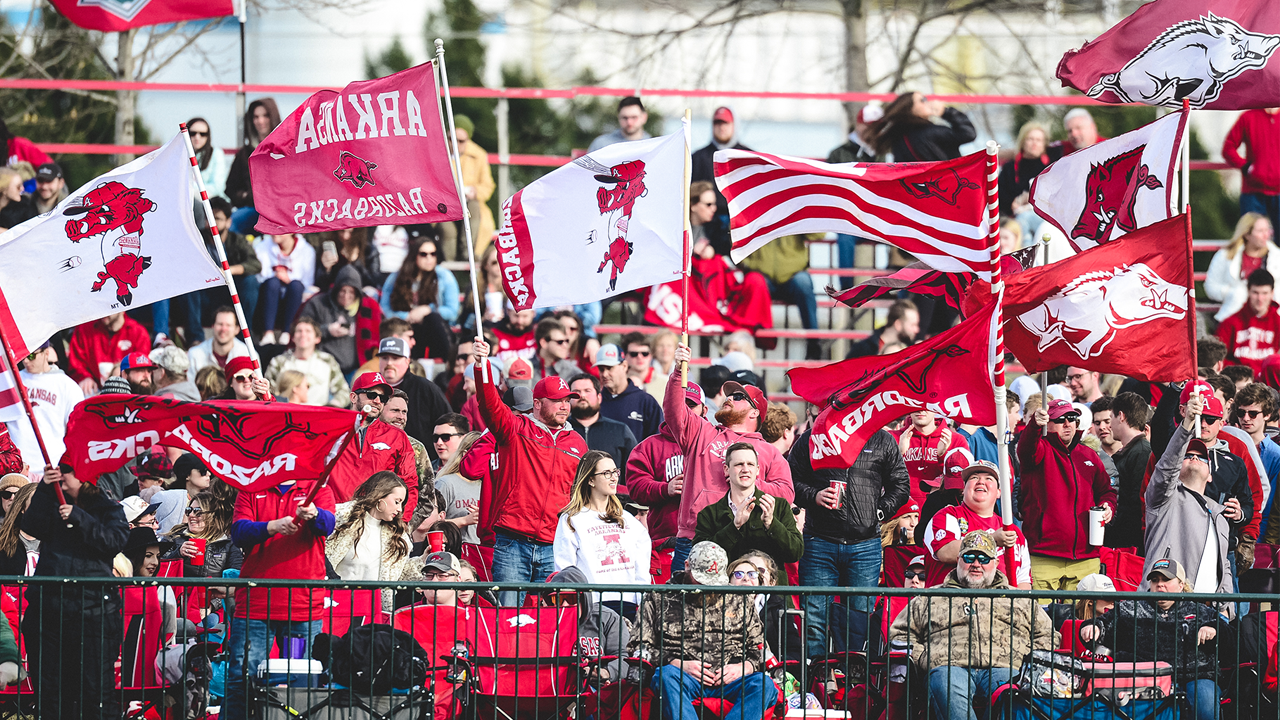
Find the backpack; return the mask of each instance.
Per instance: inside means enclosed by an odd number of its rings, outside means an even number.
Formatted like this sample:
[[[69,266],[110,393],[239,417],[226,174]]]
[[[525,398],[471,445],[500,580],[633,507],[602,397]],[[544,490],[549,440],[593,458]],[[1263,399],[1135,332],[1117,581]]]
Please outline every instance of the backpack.
[[[370,624],[356,627],[340,638],[325,634],[318,635],[314,642],[312,656],[325,666],[332,682],[346,687],[361,695],[386,695],[393,689],[409,689],[424,684],[430,664],[426,651],[410,634],[386,624]]]

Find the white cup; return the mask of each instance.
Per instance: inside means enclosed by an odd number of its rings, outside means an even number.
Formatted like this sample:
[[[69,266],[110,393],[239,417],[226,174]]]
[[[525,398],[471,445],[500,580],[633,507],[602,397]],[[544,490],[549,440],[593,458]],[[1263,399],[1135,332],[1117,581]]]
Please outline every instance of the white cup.
[[[1099,507],[1091,508],[1089,512],[1089,545],[1099,547],[1104,544],[1105,536],[1105,507]]]

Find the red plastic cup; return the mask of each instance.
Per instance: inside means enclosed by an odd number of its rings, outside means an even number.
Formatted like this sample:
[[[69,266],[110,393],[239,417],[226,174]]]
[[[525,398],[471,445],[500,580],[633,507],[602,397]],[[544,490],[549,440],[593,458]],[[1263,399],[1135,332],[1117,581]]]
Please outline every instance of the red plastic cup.
[[[430,551],[431,552],[439,552],[443,550],[444,535],[443,531],[432,531],[427,533],[427,539]]]
[[[837,492],[836,509],[843,507],[843,499],[845,492],[845,488],[847,483],[844,481],[831,480],[829,486]]]
[[[195,566],[203,566],[205,563],[207,540],[203,539],[193,538],[189,541],[196,545],[196,553],[191,559],[191,564]]]

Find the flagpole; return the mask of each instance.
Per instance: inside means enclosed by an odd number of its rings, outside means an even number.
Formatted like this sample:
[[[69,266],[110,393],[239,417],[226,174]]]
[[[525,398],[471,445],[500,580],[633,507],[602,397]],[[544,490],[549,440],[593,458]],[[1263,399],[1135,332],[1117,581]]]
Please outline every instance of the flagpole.
[[[688,294],[689,278],[691,270],[691,230],[690,207],[691,161],[691,110],[686,108],[684,115],[683,130],[686,146],[686,151],[684,156],[683,197],[682,205],[683,211],[682,288],[682,312],[681,325],[682,329],[681,344],[688,346],[689,340],[688,333],[689,309]],[[688,361],[681,361],[682,387],[687,388],[689,382]]]
[[[1047,378],[1047,371],[1042,371],[1039,375],[1039,383],[1041,387],[1041,406],[1047,414],[1048,409]],[[1042,235],[1041,241],[1040,254],[1038,258],[1039,266],[1042,267],[1048,264],[1047,259],[1049,248],[1050,237],[1046,235]],[[1048,431],[1048,426],[1047,424],[1042,427],[1042,437],[1047,437]]]
[[[240,81],[236,96],[236,116],[238,120],[237,141],[237,147],[244,146],[244,124],[243,119],[246,109],[246,95],[245,91],[246,77],[246,59],[245,38],[248,0],[240,0],[238,13],[239,35]],[[215,148],[215,152],[220,151]]]
[[[986,147],[987,183],[987,210],[989,229],[989,243],[992,258],[991,285],[996,306],[993,319],[996,341],[993,385],[996,408],[996,417],[999,482],[1001,497],[1001,519],[1006,531],[1013,527],[1012,499],[1009,456],[1006,438],[1008,427],[1008,412],[1006,404],[1005,372],[1002,301],[1003,281],[1001,275],[1001,257],[998,251],[999,241],[998,214],[999,210],[998,193],[999,166],[997,159],[998,145],[994,142],[988,142]],[[1005,557],[1011,568],[1013,560],[1013,548],[1006,548]],[[1009,578],[1011,584],[1016,585],[1016,578]]]
[[[26,414],[30,422],[43,458],[47,467],[53,467],[53,463],[47,449],[33,411],[27,391],[18,371],[18,364],[2,325],[0,325],[0,342],[3,346],[4,353]],[[60,506],[67,504],[64,494],[59,483],[52,483]]]
[[[461,173],[460,155],[454,129],[454,117],[444,57],[444,41],[438,37],[435,41],[437,67],[441,81],[448,124],[444,130],[450,141],[447,145],[450,152],[453,169],[453,177],[459,201],[461,206],[465,243],[468,252],[477,337],[483,337],[482,327],[483,317],[481,310],[477,277],[478,272],[474,256],[474,244],[472,238],[469,213]]]
[[[1185,213],[1189,204],[1190,178],[1190,113],[1189,100],[1184,97],[1182,110],[1186,115],[1180,155],[1182,168],[1181,178],[1180,211]]]
[[[259,356],[251,338],[250,327],[244,312],[233,277],[230,272],[227,257],[220,233],[214,220],[208,192],[201,175],[196,155],[185,123],[180,123],[180,129],[190,161],[193,176],[199,190],[203,209],[213,239],[224,280],[231,295],[233,308],[241,327],[242,337],[246,345],[255,370],[260,370]]]

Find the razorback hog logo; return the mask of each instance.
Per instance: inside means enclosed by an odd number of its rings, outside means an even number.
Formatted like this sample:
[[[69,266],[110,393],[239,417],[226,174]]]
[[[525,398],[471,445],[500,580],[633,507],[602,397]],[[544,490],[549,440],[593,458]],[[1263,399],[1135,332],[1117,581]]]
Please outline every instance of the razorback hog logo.
[[[334,176],[342,182],[350,182],[357,190],[367,185],[376,185],[371,172],[379,166],[375,163],[367,161],[344,149],[340,154],[338,167],[334,171]]]
[[[1186,98],[1191,108],[1202,108],[1218,98],[1225,83],[1248,70],[1264,67],[1280,42],[1280,36],[1249,32],[1234,20],[1209,13],[1199,18],[1176,23],[1162,33],[1118,72],[1103,75],[1086,93],[1095,99],[1110,90],[1121,102],[1140,102],[1145,104],[1179,107]]]
[[[890,379],[896,378],[905,384],[907,388],[917,395],[923,395],[929,387],[929,376],[937,362],[944,357],[953,359],[971,353],[968,349],[954,343],[942,347],[934,348],[917,356],[898,363],[867,371],[862,375],[831,395],[828,402],[834,409],[841,410],[861,405],[866,398],[879,390],[882,383]]]
[[[1097,243],[1107,242],[1116,227],[1123,233],[1131,232],[1137,229],[1134,217],[1134,208],[1139,192],[1145,189],[1153,190],[1163,187],[1162,182],[1149,172],[1148,166],[1140,161],[1145,148],[1144,144],[1100,163],[1092,165],[1086,179],[1085,204],[1077,223],[1070,234],[1072,238],[1085,238]]]
[[[636,201],[648,193],[644,180],[646,174],[645,163],[639,160],[623,162],[608,168],[589,157],[577,158],[574,163],[594,173],[594,179],[605,186],[597,188],[597,204],[600,215],[607,219],[604,237],[609,242],[596,274],[603,273],[606,267],[612,266],[608,289],[611,293],[616,288],[617,278],[623,272],[634,251],[633,243],[627,239],[629,222]],[[587,244],[593,244],[597,238],[597,231],[593,230],[589,235]]]
[[[1188,311],[1188,291],[1186,287],[1167,281],[1143,262],[1082,274],[1043,303],[1019,315],[1016,320],[1027,330],[1038,337],[1038,351],[1043,352],[1056,343],[1062,342],[1082,361],[1101,355],[1120,330],[1163,319],[1183,319]]]
[[[979,189],[979,185],[971,180],[961,177],[957,171],[953,169],[921,182],[900,181],[901,185],[909,194],[918,199],[936,198],[949,205],[955,206],[962,191],[968,189]]]
[[[94,292],[100,291],[109,279],[114,281],[117,299],[124,306],[131,305],[133,298],[131,290],[137,288],[140,275],[151,265],[151,256],[142,256],[140,238],[144,231],[143,224],[145,214],[158,208],[156,203],[144,197],[141,189],[128,187],[117,181],[109,181],[88,192],[81,200],[82,205],[65,208],[64,215],[73,217],[66,222],[65,229],[68,239],[75,243],[86,239],[100,236],[100,247],[103,265],[90,289]]]

